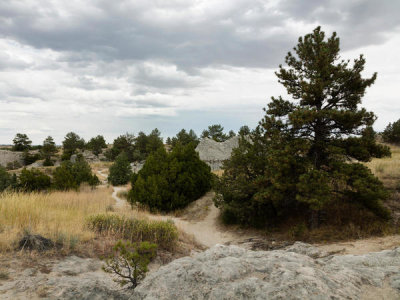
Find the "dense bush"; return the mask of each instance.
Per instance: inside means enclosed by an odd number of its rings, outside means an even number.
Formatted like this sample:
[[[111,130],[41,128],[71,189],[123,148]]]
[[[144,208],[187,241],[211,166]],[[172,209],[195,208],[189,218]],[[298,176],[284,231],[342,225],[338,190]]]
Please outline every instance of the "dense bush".
[[[82,156],[78,156],[75,163],[68,161],[64,161],[60,166],[56,168],[53,174],[53,184],[54,188],[61,190],[78,189],[83,182],[87,183],[94,186],[99,183],[97,176],[92,174],[91,169],[89,165]]]
[[[5,189],[11,185],[12,180],[12,176],[7,172],[5,168],[3,168],[0,164],[0,192],[4,191]]]
[[[28,150],[24,151],[23,156],[24,165],[29,165],[35,162],[40,159],[41,159],[41,155],[38,153],[30,153],[31,152],[27,151]]]
[[[19,184],[18,182],[19,189],[27,192],[48,190],[51,186],[51,178],[43,173],[39,170],[35,169],[31,169],[29,170],[24,168],[21,172],[21,173],[18,179],[19,179]]]
[[[178,237],[178,232],[176,226],[171,221],[155,221],[141,220],[110,214],[100,214],[88,218],[87,223],[88,228],[95,232],[100,234],[111,235],[115,237],[128,240],[132,242],[140,242],[145,241],[157,244],[162,249],[172,250],[176,245]]]
[[[179,144],[168,154],[163,147],[149,156],[143,167],[139,172],[137,176],[132,176],[132,189],[128,195],[128,200],[132,203],[139,202],[149,207],[152,211],[156,210],[165,211],[165,212],[184,207],[191,202],[197,199],[210,189],[211,183],[211,174],[209,166],[200,160],[198,155],[195,151],[192,144],[184,146]]]
[[[400,142],[400,120],[397,121],[393,123],[389,123],[385,129],[382,134],[382,138],[384,142],[396,144],[399,144]]]
[[[355,60],[353,68],[346,62],[339,60],[339,40],[335,34],[326,41],[323,32],[318,27],[314,32],[300,39],[295,51],[297,55],[288,54],[286,58],[287,69],[281,66],[277,74],[279,80],[293,97],[294,101],[286,101],[281,98],[273,98],[265,110],[266,114],[257,127],[249,136],[250,141],[242,138],[239,147],[233,151],[232,157],[224,164],[224,173],[216,187],[216,205],[222,207],[225,221],[234,222],[256,226],[275,225],[292,217],[305,219],[312,228],[317,227],[322,220],[332,217],[326,215],[336,203],[349,203],[353,210],[365,209],[384,219],[388,219],[390,215],[382,203],[388,197],[388,193],[381,183],[365,165],[354,161],[368,161],[373,157],[381,157],[390,155],[389,149],[376,143],[372,126],[375,120],[374,114],[358,107],[367,87],[374,83],[376,74],[366,80],[360,76],[365,64],[363,56]],[[342,212],[351,215],[348,211]]]
[[[109,171],[108,182],[115,186],[127,184],[129,181],[130,177],[132,173],[131,167],[127,156],[123,151],[116,159],[113,165],[109,167]]]

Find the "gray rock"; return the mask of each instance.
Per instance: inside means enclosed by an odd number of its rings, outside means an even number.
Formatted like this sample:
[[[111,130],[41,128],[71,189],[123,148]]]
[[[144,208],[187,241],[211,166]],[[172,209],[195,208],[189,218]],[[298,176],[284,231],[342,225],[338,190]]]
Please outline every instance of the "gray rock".
[[[263,251],[253,251],[234,246],[227,246],[217,245],[210,249],[193,257],[186,257],[174,261],[146,277],[144,281],[137,287],[131,299],[361,299],[365,286],[382,287],[385,280],[389,282],[390,288],[397,289],[396,293],[400,296],[399,284],[400,268],[400,248],[393,250],[356,256],[354,255],[330,256],[314,247],[303,243],[296,243],[285,250]]]
[[[207,163],[211,168],[211,170],[217,170],[221,168],[223,161],[230,158],[232,150],[238,147],[239,143],[239,136],[235,136],[224,142],[217,142],[209,138],[205,138],[201,139],[196,149],[199,154],[200,159]]]
[[[20,164],[23,165],[23,153],[21,152],[17,152],[6,150],[0,150],[0,165],[4,167],[6,167],[8,163],[12,163],[16,161]]]

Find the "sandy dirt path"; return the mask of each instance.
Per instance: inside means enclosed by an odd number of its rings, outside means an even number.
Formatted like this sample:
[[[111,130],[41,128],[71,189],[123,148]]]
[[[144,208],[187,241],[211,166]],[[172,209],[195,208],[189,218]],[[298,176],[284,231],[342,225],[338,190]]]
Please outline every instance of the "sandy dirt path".
[[[205,217],[197,221],[191,221],[179,217],[147,214],[147,218],[154,220],[172,220],[179,229],[195,237],[197,241],[207,247],[211,247],[217,244],[223,244],[227,243],[236,244],[241,241],[254,235],[245,236],[245,235],[222,229],[218,222],[218,218],[219,210],[212,204],[210,204]],[[325,251],[340,254],[351,254],[358,255],[372,252],[376,252],[388,249],[392,249],[400,246],[400,235],[392,235],[394,236],[377,237],[352,241],[323,244],[314,244],[319,248]],[[112,196],[116,201],[115,207],[123,208],[127,203],[125,199],[122,199],[117,195],[119,191],[125,191],[129,188],[123,187],[115,187]],[[213,193],[208,193],[196,202],[207,200],[205,197],[213,197]]]
[[[207,247],[211,247],[217,244],[222,244],[236,240],[238,237],[230,232],[219,229],[217,222],[219,211],[212,203],[208,209],[208,213],[205,218],[199,221],[188,221],[178,217],[148,214],[147,217],[152,220],[172,220],[178,228],[188,234],[193,235],[198,242]],[[120,187],[113,187],[114,190],[112,196],[116,201],[115,206],[121,208],[127,204],[126,200],[119,197],[117,192],[123,191],[127,191],[127,187],[122,186]],[[213,193],[208,193],[203,197],[213,197]],[[197,200],[201,201],[202,199]]]

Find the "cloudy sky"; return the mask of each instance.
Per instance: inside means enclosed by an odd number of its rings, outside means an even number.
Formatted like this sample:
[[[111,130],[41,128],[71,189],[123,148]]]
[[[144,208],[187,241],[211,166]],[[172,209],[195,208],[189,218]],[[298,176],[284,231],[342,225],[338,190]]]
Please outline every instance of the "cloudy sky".
[[[365,76],[378,72],[376,84],[368,90],[363,105],[377,114],[376,130],[381,130],[389,122],[400,118],[400,99],[398,91],[400,80],[400,1],[394,0],[286,0],[278,1],[256,0],[54,0],[9,0],[0,2],[0,143],[10,143],[16,132],[26,132],[35,143],[41,143],[46,136],[52,135],[59,144],[67,131],[75,131],[86,139],[102,133],[110,143],[118,135],[127,132],[149,131],[158,126],[164,137],[173,135],[182,128],[193,128],[199,135],[204,128],[213,123],[220,123],[227,129],[237,130],[243,123],[254,127],[263,115],[262,109],[272,96],[285,95],[284,90],[277,82],[274,72],[287,53],[296,43],[299,36],[307,34],[319,25],[329,34],[335,30],[341,39],[342,58],[354,58],[363,52],[367,61]]]

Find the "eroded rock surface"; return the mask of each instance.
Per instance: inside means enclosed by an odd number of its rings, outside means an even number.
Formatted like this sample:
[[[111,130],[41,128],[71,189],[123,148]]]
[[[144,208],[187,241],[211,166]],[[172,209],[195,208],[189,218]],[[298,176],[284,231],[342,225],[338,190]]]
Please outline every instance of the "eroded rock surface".
[[[331,255],[310,245],[302,243],[297,243],[282,250],[264,251],[252,251],[236,246],[217,245],[206,251],[176,260],[149,274],[135,290],[123,289],[116,284],[109,275],[101,270],[102,261],[71,256],[59,261],[54,261],[50,264],[33,266],[17,270],[12,268],[15,264],[11,262],[8,274],[9,278],[0,280],[0,299],[148,299],[317,299],[400,299],[400,248],[362,255]]]
[[[211,168],[212,171],[220,169],[222,167],[223,161],[229,159],[231,155],[233,149],[238,147],[239,143],[239,136],[235,136],[224,142],[217,142],[209,138],[205,138],[201,139],[196,149],[199,154],[200,159],[207,163]]]
[[[137,289],[131,299],[361,299],[369,297],[364,292],[382,288],[381,294],[390,295],[388,299],[400,297],[400,248],[357,256],[353,255],[333,256],[321,251],[314,247],[303,243],[296,243],[284,250],[264,251],[251,251],[235,246],[226,246],[218,245],[193,257],[187,257],[176,260],[149,275]]]

